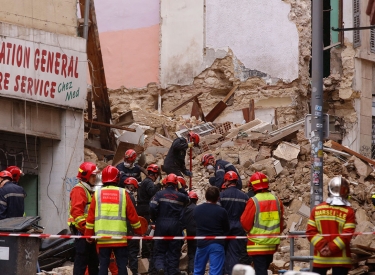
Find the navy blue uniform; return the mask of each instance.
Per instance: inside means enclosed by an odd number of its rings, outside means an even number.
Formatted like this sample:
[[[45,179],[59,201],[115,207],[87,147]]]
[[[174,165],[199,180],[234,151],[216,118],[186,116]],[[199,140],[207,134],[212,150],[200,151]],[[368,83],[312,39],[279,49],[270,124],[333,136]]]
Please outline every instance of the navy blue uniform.
[[[234,171],[238,175],[238,179],[236,187],[240,190],[242,189],[242,181],[238,172],[234,165],[226,161],[222,160],[217,160],[215,164],[215,176],[209,179],[209,183],[213,186],[215,186],[221,189],[221,187],[224,182],[224,176],[226,172],[230,171]]]
[[[177,137],[173,142],[170,148],[164,161],[163,170],[168,174],[173,173],[177,175],[178,176],[184,176],[181,174],[186,174],[187,169],[186,168],[185,163],[186,151],[188,148],[188,143],[186,139],[182,137]]]
[[[146,177],[140,184],[140,185],[137,191],[137,198],[138,202],[137,209],[138,215],[142,216],[143,217],[149,222],[150,218],[150,213],[149,215],[150,209],[149,204],[152,198],[161,188],[161,184],[157,184],[155,185],[153,181],[150,177]]]
[[[0,188],[0,220],[8,218],[17,217],[22,217],[24,214],[24,198],[27,196],[23,188],[15,183],[10,181],[6,182],[2,188]]]
[[[181,236],[183,227],[182,224],[182,219],[183,211],[189,200],[188,196],[175,190],[174,186],[167,186],[164,190],[157,192],[150,202],[150,212],[151,218],[155,223],[155,236]],[[179,264],[181,241],[179,240],[155,240],[154,253],[154,264],[157,271],[163,269],[169,275],[175,275],[180,273],[179,268]]]
[[[134,275],[138,274],[138,256],[140,249],[140,241],[135,239],[133,240],[129,240],[127,241],[128,245],[128,263],[129,268],[133,274]],[[127,219],[127,225],[128,231],[129,229],[128,235],[134,235],[134,233],[131,226],[129,221]],[[136,206],[136,202],[134,197],[132,193],[127,190],[125,191],[127,191],[132,202],[134,206]]]
[[[196,223],[193,216],[196,205],[195,203],[192,203],[185,209],[184,214],[183,223],[186,230],[187,236],[196,236]],[[188,252],[187,251],[188,259],[188,273],[193,273],[194,271],[194,259],[197,247],[197,241],[195,240],[187,240]]]
[[[116,167],[120,172],[120,181],[118,186],[122,188],[125,188],[124,184],[124,180],[129,177],[134,177],[139,182],[143,181],[142,180],[141,175],[141,169],[139,165],[135,163],[133,168],[129,168],[125,167],[123,162],[119,163]]]
[[[246,194],[239,190],[235,186],[231,186],[226,189],[220,193],[220,203],[223,208],[227,211],[230,225],[230,229],[229,236],[247,236],[240,222],[240,218],[246,206],[246,204],[249,198]],[[231,274],[234,265],[239,263],[240,259],[246,254],[246,239],[241,239],[237,240],[227,240],[226,257],[224,267],[224,274]]]

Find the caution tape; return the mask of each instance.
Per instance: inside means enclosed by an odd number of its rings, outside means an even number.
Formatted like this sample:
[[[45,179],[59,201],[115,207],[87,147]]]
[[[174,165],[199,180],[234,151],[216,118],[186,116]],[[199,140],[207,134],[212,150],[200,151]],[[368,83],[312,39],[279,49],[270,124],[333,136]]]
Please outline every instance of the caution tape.
[[[71,239],[115,239],[119,240],[123,239],[136,240],[196,240],[232,240],[237,239],[260,238],[278,238],[282,239],[297,238],[305,238],[311,236],[306,234],[300,235],[288,234],[290,235],[258,235],[236,236],[93,236],[71,235],[63,235],[41,234],[14,233],[8,233],[0,232],[0,236],[5,237],[29,237],[40,238],[44,239],[47,238],[51,238],[58,239],[56,238]],[[324,237],[333,236],[347,236],[370,235],[375,235],[375,232],[357,232],[353,233],[329,234],[320,234],[318,235]]]

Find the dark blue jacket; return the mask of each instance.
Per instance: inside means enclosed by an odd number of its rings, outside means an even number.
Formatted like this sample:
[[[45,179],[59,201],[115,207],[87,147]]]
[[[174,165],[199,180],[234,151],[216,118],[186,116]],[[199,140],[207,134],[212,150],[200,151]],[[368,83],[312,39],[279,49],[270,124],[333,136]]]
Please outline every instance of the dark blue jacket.
[[[170,148],[164,161],[163,168],[164,171],[168,174],[173,173],[177,175],[182,176],[181,172],[182,173],[185,174],[187,169],[186,168],[185,163],[186,151],[188,148],[188,143],[186,139],[182,137],[177,137],[173,142]]]
[[[133,168],[129,168],[125,167],[123,161],[116,166],[116,167],[120,172],[120,181],[118,186],[122,188],[124,188],[124,180],[129,177],[133,177],[137,179],[138,183],[142,181],[141,174],[141,170],[139,165],[135,163]]]
[[[24,198],[27,196],[23,188],[13,182],[6,182],[0,190],[0,220],[7,218],[18,217],[22,217],[24,214]]]
[[[157,192],[150,202],[150,215],[156,226],[155,233],[156,236],[160,236],[162,234],[166,234],[170,235],[177,234],[181,235],[182,229],[182,220],[184,208],[188,204],[189,200],[188,196],[180,192],[176,191],[173,186],[167,186],[164,190]]]
[[[223,208],[227,211],[228,215],[228,219],[231,221],[240,221],[240,218],[246,206],[247,202],[249,198],[245,193],[235,188],[235,186],[230,186],[220,193],[220,203]]]
[[[190,203],[186,208],[184,212],[183,222],[183,226],[186,230],[187,231],[187,235],[191,236],[195,236],[196,234],[196,223],[193,216],[194,212],[195,207],[196,209],[196,204],[194,203]]]
[[[138,199],[137,209],[138,215],[145,217],[147,219],[149,219],[149,204],[152,198],[161,188],[161,184],[159,184],[155,185],[153,181],[150,177],[146,177],[140,184],[140,185],[137,191],[137,201]]]
[[[204,203],[195,207],[193,215],[196,223],[196,236],[227,236],[229,232],[230,227],[226,210],[217,204],[208,203]],[[215,242],[224,246],[225,240],[197,240],[197,247],[204,247]]]
[[[233,171],[237,173],[238,177],[238,181],[236,186],[240,191],[242,188],[242,181],[238,172],[234,165],[226,161],[222,160],[216,160],[215,167],[215,176],[210,178],[209,180],[210,184],[217,187],[221,190],[221,187],[224,182],[224,177],[225,173],[229,171]]]

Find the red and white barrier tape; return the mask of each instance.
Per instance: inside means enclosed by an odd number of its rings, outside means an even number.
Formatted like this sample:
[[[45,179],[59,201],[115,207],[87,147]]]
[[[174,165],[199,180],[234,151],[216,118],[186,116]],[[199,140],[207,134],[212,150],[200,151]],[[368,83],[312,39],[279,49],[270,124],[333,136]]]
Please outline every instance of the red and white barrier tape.
[[[120,237],[116,236],[92,236],[70,235],[63,235],[41,234],[12,233],[0,232],[0,236],[7,237],[27,237],[46,238],[81,239],[89,238],[94,239],[131,239],[158,240],[231,240],[236,239],[259,238],[278,238],[282,239],[295,238],[304,238],[310,236],[306,234],[300,235],[258,235],[254,236],[250,235],[244,236],[124,236]],[[375,232],[356,232],[352,234],[348,233],[338,234],[320,234],[319,236],[325,237],[328,236],[346,236],[369,235],[375,235]]]

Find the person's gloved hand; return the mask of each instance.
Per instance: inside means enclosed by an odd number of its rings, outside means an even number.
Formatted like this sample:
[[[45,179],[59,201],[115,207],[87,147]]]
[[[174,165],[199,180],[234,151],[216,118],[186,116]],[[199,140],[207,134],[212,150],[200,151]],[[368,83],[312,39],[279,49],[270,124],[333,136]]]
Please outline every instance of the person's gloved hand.
[[[194,142],[189,142],[188,144],[188,148],[192,148],[194,146]]]
[[[184,174],[189,177],[192,177],[193,175],[193,173],[191,171],[187,170],[186,170]]]

